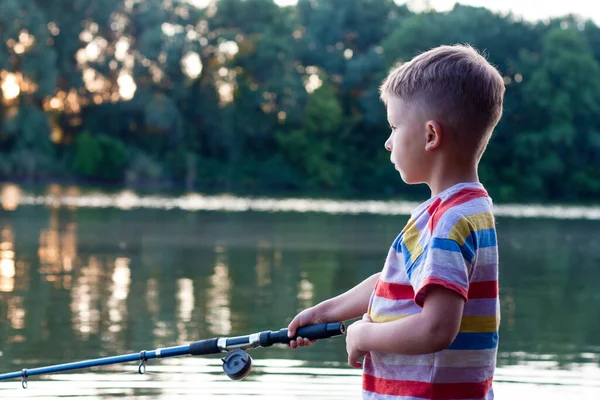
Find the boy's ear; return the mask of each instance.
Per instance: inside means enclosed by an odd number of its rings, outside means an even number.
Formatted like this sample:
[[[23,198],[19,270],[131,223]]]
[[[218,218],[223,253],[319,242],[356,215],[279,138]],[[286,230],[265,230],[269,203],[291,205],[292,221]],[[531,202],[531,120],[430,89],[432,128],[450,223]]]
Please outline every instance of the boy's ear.
[[[441,143],[442,138],[443,134],[441,124],[434,120],[431,120],[426,122],[426,135],[425,150],[430,151],[436,149]]]

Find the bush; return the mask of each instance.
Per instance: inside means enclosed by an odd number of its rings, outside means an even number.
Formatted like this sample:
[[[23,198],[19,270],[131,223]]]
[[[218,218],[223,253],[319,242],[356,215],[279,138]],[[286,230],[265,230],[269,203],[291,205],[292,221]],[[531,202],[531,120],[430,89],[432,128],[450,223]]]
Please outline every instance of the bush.
[[[74,157],[72,165],[73,172],[79,177],[95,179],[114,182],[122,180],[125,168],[128,162],[127,151],[123,143],[116,139],[103,134],[94,137],[89,131],[84,131],[76,140]]]

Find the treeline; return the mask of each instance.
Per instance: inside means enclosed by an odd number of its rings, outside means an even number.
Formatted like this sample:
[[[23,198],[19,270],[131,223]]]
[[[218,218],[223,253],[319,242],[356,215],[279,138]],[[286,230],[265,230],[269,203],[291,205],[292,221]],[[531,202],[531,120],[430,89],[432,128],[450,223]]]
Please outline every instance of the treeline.
[[[484,51],[505,76],[506,87],[505,114],[492,139],[481,168],[481,178],[498,201],[594,201],[600,193],[600,28],[591,21],[570,16],[534,23],[496,14],[484,8],[457,6],[450,12],[413,12],[391,0],[300,0],[296,6],[279,7],[271,0],[219,0],[201,8],[186,0],[53,0],[0,0],[0,66],[3,97],[0,106],[0,180],[40,182],[62,180],[116,185],[157,184],[203,191],[324,193],[356,197],[379,197],[414,193],[414,189],[402,184],[382,146],[388,133],[385,109],[378,97],[378,85],[392,66],[439,44],[469,43]]]

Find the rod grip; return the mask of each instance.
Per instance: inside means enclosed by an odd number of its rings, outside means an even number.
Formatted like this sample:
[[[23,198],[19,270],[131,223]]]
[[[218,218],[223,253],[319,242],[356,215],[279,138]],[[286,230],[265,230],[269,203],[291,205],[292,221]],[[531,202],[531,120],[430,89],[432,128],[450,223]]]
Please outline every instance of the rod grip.
[[[285,343],[289,343],[293,339],[300,337],[310,340],[324,339],[344,334],[345,332],[345,326],[343,322],[337,322],[333,323],[326,323],[311,325],[304,326],[297,329],[296,334],[292,339],[287,337],[288,333],[286,328],[285,330]]]
[[[209,339],[191,343],[189,347],[190,354],[195,356],[212,354],[216,354],[221,352],[218,346],[218,337],[213,339]]]
[[[288,337],[288,329],[284,328],[276,332],[263,332],[260,337],[261,346],[265,347],[277,343],[288,344],[290,341],[300,337],[310,340],[326,339],[344,334],[346,329],[345,328],[344,322],[334,322],[332,323],[324,323],[305,326],[298,328],[294,337]]]

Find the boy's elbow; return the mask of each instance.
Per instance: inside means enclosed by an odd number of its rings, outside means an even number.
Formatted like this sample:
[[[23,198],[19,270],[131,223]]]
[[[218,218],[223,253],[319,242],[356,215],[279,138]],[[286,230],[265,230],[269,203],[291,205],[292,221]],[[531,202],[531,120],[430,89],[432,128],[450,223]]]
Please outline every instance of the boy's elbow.
[[[428,328],[427,334],[428,340],[431,346],[431,353],[438,352],[443,350],[447,348],[452,344],[456,337],[458,333],[459,327],[452,326],[451,324],[431,324]]]

